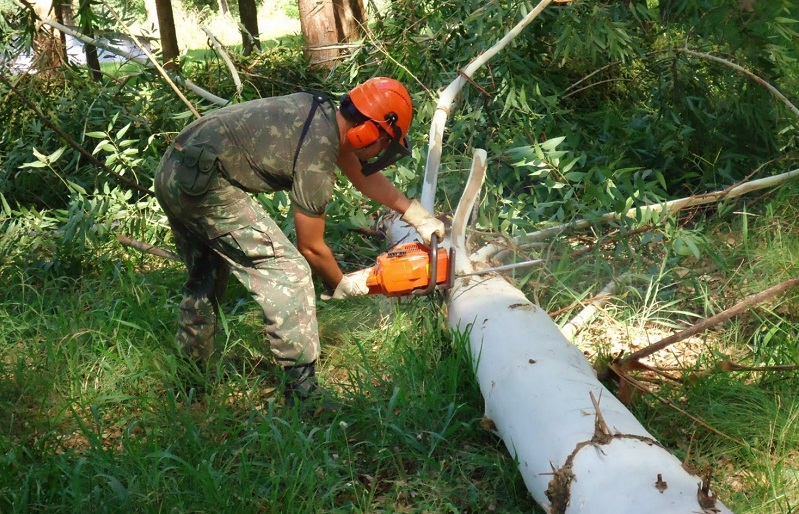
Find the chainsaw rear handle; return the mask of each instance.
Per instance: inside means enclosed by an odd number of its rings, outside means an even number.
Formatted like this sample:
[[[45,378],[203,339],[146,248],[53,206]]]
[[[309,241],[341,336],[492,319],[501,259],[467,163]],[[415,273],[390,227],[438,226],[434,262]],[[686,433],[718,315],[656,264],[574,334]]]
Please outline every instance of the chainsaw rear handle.
[[[419,296],[431,294],[436,288],[437,276],[438,253],[439,249],[438,244],[438,235],[434,233],[431,237],[430,250],[429,279],[427,287],[423,289],[412,290],[410,294]]]

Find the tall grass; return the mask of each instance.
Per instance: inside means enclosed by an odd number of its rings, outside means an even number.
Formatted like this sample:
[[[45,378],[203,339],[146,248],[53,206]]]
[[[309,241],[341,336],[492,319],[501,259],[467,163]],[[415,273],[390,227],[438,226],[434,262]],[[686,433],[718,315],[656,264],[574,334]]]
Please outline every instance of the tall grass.
[[[428,301],[383,306],[372,300],[320,305],[319,313],[324,347],[320,370],[322,384],[341,400],[341,409],[329,413],[287,409],[281,402],[280,372],[264,354],[258,310],[234,285],[225,301],[227,330],[219,333],[216,381],[204,390],[182,391],[173,334],[182,269],[145,260],[138,267],[131,264],[77,279],[61,277],[32,278],[23,270],[8,274],[0,299],[0,512],[483,512],[535,512],[513,460],[495,437],[481,428],[481,404],[461,340],[444,330],[438,306]]]

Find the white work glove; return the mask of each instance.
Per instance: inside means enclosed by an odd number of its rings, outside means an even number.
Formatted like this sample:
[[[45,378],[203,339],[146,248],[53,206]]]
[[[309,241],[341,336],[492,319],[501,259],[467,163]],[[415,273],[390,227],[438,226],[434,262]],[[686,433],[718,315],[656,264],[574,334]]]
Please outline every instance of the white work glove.
[[[373,268],[366,268],[346,275],[345,274],[332,295],[332,299],[342,299],[365,295],[369,293],[369,289],[366,283],[367,279]]]
[[[435,217],[416,200],[414,199],[400,219],[406,222],[415,228],[426,245],[430,245],[432,235],[437,234],[440,240],[444,238],[445,232],[445,226],[443,222]]]

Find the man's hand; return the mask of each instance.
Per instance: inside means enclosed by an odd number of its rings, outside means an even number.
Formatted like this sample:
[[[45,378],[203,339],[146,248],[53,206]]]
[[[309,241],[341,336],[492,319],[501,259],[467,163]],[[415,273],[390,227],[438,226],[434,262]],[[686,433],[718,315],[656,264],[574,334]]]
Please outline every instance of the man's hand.
[[[414,227],[419,234],[426,245],[430,245],[432,235],[437,234],[439,239],[443,239],[445,234],[445,227],[444,223],[436,218],[419,203],[418,200],[413,200],[410,205],[400,219]]]
[[[373,268],[366,268],[346,275],[345,274],[339,283],[332,297],[334,299],[342,299],[365,295],[369,293],[369,289],[366,283],[367,278],[371,272]]]

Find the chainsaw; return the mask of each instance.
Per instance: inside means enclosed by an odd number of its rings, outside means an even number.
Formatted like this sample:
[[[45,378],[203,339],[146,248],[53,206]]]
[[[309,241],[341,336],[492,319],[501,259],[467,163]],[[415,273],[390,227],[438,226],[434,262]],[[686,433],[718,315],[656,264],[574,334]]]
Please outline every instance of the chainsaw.
[[[417,241],[398,245],[387,252],[378,256],[375,265],[368,274],[366,284],[369,289],[369,294],[380,294],[391,297],[396,297],[409,295],[427,295],[438,289],[446,289],[451,287],[454,279],[454,249],[447,250],[439,246],[437,236],[433,235],[430,248]]]
[[[397,245],[389,251],[378,256],[376,262],[367,275],[366,284],[369,289],[369,294],[380,294],[390,297],[397,297],[409,295],[427,295],[438,289],[442,290],[452,287],[456,275],[454,269],[454,249],[447,250],[438,246],[438,237],[434,234],[429,247],[418,241]],[[526,267],[544,263],[541,258],[459,274],[458,277],[475,276]]]

